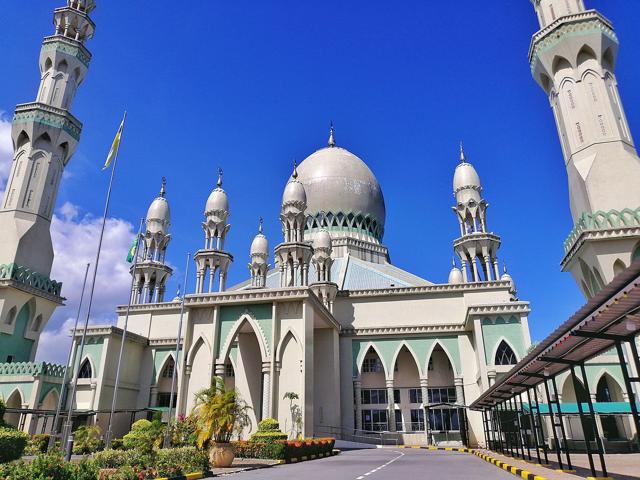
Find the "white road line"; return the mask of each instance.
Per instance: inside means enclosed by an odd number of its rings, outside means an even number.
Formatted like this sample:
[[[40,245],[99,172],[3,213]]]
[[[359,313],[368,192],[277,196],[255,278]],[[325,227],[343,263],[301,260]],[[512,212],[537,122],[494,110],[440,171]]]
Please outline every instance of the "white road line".
[[[398,453],[399,455],[391,460],[380,466],[379,466],[372,470],[358,477],[356,477],[356,480],[362,480],[366,477],[372,474],[389,465],[399,459],[406,454],[398,451],[394,451],[394,453]]]

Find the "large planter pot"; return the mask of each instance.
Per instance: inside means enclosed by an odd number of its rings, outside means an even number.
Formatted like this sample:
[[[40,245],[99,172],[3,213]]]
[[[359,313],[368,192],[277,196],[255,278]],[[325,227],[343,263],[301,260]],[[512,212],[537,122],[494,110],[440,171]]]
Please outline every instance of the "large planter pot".
[[[232,444],[228,443],[215,443],[215,442],[211,444],[209,452],[209,459],[211,466],[218,468],[229,467],[232,465],[235,456]]]

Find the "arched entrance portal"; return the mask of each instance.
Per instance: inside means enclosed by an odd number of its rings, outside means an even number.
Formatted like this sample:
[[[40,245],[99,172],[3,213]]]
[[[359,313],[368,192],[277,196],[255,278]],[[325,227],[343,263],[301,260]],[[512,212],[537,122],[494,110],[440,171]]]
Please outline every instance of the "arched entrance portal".
[[[7,399],[5,403],[7,409],[21,409],[23,402],[22,396],[19,390],[15,390]],[[19,428],[20,424],[21,414],[16,412],[8,413],[8,412],[4,414],[4,419],[6,423],[14,427]]]

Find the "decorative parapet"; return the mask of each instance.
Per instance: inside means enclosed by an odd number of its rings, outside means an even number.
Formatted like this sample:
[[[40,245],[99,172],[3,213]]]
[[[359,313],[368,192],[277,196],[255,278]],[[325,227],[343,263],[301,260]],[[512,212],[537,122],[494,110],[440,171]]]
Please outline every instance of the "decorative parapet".
[[[343,328],[339,335],[346,336],[359,336],[382,335],[411,335],[434,334],[458,334],[466,332],[464,324],[457,324],[427,325],[405,326],[381,327],[377,327]]]
[[[46,276],[14,263],[9,264],[0,264],[0,280],[12,280],[27,286],[57,297],[61,296],[62,283],[52,280]]]
[[[15,363],[0,363],[0,376],[45,376],[62,378],[64,374],[64,366],[62,365],[44,362],[17,362]]]
[[[529,62],[533,71],[536,59],[541,51],[545,50],[561,41],[565,35],[571,35],[582,34],[588,31],[601,31],[614,42],[619,43],[611,22],[605,17],[595,10],[589,10],[578,14],[563,16],[559,18],[533,35],[529,51]]]
[[[54,51],[61,52],[76,58],[88,68],[91,58],[91,54],[84,45],[80,42],[61,35],[54,35],[45,38],[42,47],[42,52],[50,52]]]
[[[35,123],[57,128],[63,130],[76,140],[79,140],[82,127],[82,123],[66,110],[61,109],[41,103],[35,102],[31,103],[17,105],[13,120],[13,124]]]
[[[578,241],[583,233],[591,231],[599,231],[621,229],[636,228],[640,228],[640,208],[632,209],[626,208],[622,210],[599,211],[592,213],[583,213],[564,243],[564,249],[565,255],[571,251]]]

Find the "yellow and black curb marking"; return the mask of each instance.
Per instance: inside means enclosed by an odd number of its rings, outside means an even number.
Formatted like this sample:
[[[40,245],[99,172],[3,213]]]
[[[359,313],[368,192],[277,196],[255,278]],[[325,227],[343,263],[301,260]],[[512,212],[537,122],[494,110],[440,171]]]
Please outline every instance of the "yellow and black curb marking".
[[[201,479],[205,477],[205,472],[196,472],[198,473],[193,473],[185,475],[175,477],[167,478],[158,478],[155,480],[197,480]]]
[[[336,449],[332,450],[334,451],[316,455],[304,456],[297,458],[292,458],[286,461],[279,461],[279,464],[285,463],[289,464],[290,463],[298,463],[304,461],[317,459],[331,456],[338,455],[341,451]]]
[[[480,458],[508,472],[527,480],[547,480],[547,478],[542,476],[536,475],[523,469],[505,463],[496,459],[476,450],[462,447],[446,447],[424,446],[408,446],[402,445],[397,448],[427,449],[428,450],[450,451],[474,454]]]

